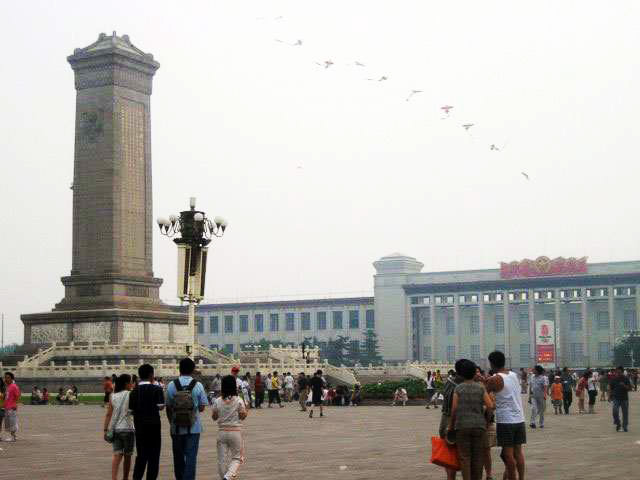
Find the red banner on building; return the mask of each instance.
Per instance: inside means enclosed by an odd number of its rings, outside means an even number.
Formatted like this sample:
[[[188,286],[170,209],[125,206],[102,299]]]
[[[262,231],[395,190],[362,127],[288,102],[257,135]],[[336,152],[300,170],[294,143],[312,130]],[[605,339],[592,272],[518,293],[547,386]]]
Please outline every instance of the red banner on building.
[[[525,259],[519,262],[515,261],[509,263],[501,262],[500,267],[500,272],[501,278],[507,279],[523,277],[551,276],[556,275],[563,275],[582,274],[587,273],[587,257],[578,258],[572,257],[568,258],[558,257],[552,260],[542,255],[535,260]]]

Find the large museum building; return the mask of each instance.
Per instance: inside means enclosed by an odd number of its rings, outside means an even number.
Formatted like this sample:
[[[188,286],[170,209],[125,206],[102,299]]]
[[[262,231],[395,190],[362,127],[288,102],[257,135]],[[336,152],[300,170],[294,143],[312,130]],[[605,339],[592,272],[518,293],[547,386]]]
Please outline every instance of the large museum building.
[[[380,352],[386,361],[414,361],[450,363],[464,356],[485,365],[487,355],[494,350],[503,350],[512,369],[536,364],[577,367],[610,365],[614,346],[625,333],[637,329],[637,312],[639,305],[640,261],[634,261],[588,264],[586,258],[540,258],[500,264],[498,269],[422,273],[423,264],[414,258],[397,252],[375,261],[374,297],[199,305],[197,310],[199,340],[203,344],[235,353],[241,346],[267,340],[275,340],[298,345],[309,337],[323,343],[342,334],[354,342],[362,342],[367,330],[372,329],[378,334]]]

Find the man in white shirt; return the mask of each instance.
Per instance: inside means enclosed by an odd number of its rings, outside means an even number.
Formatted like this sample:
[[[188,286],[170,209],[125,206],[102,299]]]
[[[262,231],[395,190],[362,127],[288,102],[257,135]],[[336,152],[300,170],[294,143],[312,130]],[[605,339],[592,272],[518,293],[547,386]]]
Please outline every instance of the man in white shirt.
[[[287,373],[284,379],[285,397],[285,401],[287,402],[291,402],[293,398],[294,388],[294,380],[290,372],[287,372]]]
[[[502,379],[504,384],[501,390],[496,392],[496,409],[495,414],[498,446],[502,447],[501,457],[506,467],[506,480],[525,480],[525,460],[522,445],[526,443],[526,432],[524,412],[522,405],[521,387],[518,375],[505,368],[506,360],[504,354],[499,351],[494,351],[489,355],[488,359],[492,369],[496,370]]]

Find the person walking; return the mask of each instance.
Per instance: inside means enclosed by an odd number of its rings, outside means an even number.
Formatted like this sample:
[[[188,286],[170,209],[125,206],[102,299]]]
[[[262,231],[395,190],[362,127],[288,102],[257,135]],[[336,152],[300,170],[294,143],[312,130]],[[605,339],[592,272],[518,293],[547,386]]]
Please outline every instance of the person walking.
[[[496,407],[497,443],[502,449],[501,456],[506,468],[504,480],[525,480],[525,460],[523,446],[526,442],[526,433],[524,412],[522,407],[521,386],[517,374],[505,368],[506,359],[503,352],[494,351],[487,357],[491,366],[502,378],[504,386],[496,392]]]
[[[588,370],[583,373],[578,382],[576,389],[576,395],[578,399],[578,406],[580,414],[586,413],[585,406],[585,400],[588,384],[589,371]]]
[[[308,390],[308,384],[306,376],[304,372],[300,372],[298,376],[297,382],[299,398],[300,411],[304,412],[308,411],[307,410],[306,404],[309,391]]]
[[[287,373],[284,379],[284,381],[285,401],[289,403],[293,401],[294,387],[294,381],[293,377],[290,372],[287,372]]]
[[[116,380],[114,393],[110,397],[110,401],[107,407],[104,422],[104,434],[106,441],[111,437],[113,451],[112,464],[112,480],[117,480],[120,464],[123,463],[123,479],[127,480],[129,476],[131,464],[131,459],[134,450],[135,434],[135,428],[129,407],[130,392],[132,388],[132,380],[130,375],[126,374],[121,374]]]
[[[129,408],[133,415],[135,431],[136,449],[136,456],[133,473],[133,480],[142,480],[146,471],[146,480],[154,480],[158,477],[161,448],[161,423],[160,412],[165,406],[164,394],[162,388],[154,383],[154,368],[149,364],[143,364],[138,369],[139,382],[129,396]]]
[[[325,383],[322,377],[323,372],[319,370],[315,372],[314,377],[310,380],[309,384],[312,394],[312,401],[309,412],[309,418],[313,417],[314,406],[318,406],[320,410],[320,417],[323,417],[323,405],[322,400]]]
[[[435,376],[429,370],[425,379],[426,389],[426,409],[430,409],[430,407],[435,391]]]
[[[5,418],[6,412],[5,407],[6,387],[4,379],[0,379],[0,441],[2,441],[2,434],[3,426],[5,422]]]
[[[563,402],[564,412],[567,416],[569,414],[569,410],[572,403],[573,395],[573,390],[575,386],[575,381],[573,377],[569,372],[567,367],[564,367],[561,378],[563,387]]]
[[[597,389],[598,381],[596,374],[593,372],[589,371],[589,375],[587,381],[587,392],[589,401],[588,402],[588,414],[595,414],[595,405],[598,393]]]
[[[562,408],[563,390],[560,376],[555,376],[554,381],[551,387],[551,394],[552,404],[554,407],[554,413],[557,415],[562,413]]]
[[[192,378],[195,368],[195,364],[191,358],[185,358],[180,361],[179,368],[180,376],[168,385],[166,396],[166,412],[170,423],[174,464],[175,480],[195,480],[197,460],[200,436],[203,430],[200,415],[205,409],[208,402],[204,388],[201,383]]]
[[[103,380],[103,388],[104,394],[103,403],[103,407],[107,407],[111,395],[113,391],[113,383],[111,377],[107,376],[105,376]]]
[[[251,376],[250,372],[246,372],[245,377],[247,383],[248,397],[248,404],[245,405],[246,408],[253,408],[254,404],[255,389],[254,384],[254,380]]]
[[[532,403],[530,428],[536,428],[536,418],[539,418],[539,427],[544,429],[544,413],[546,409],[546,401],[548,393],[547,377],[544,374],[543,366],[537,365],[533,368],[534,375],[531,380],[530,386]]]
[[[214,400],[220,396],[221,388],[221,378],[220,374],[216,374],[211,383],[211,388],[213,396],[213,400]]]
[[[520,372],[521,394],[527,394],[528,392],[528,380],[529,376],[527,372],[524,368],[520,368]]]
[[[8,371],[4,375],[5,392],[4,395],[4,413],[5,429],[10,435],[9,439],[4,440],[8,442],[17,442],[18,422],[18,404],[21,394],[19,387],[15,382],[15,376],[12,372]]]
[[[270,409],[273,403],[277,403],[280,408],[284,408],[280,396],[280,388],[281,384],[278,375],[277,371],[274,371],[271,377],[271,388],[269,391],[269,407]]]
[[[616,431],[619,432],[622,425],[624,432],[628,432],[629,400],[628,393],[631,389],[631,382],[624,374],[624,368],[620,366],[616,368],[615,376],[609,381],[609,399],[612,403],[613,420],[616,427]],[[622,410],[622,424],[620,420],[620,410]]]
[[[455,429],[456,435],[456,443],[459,455],[461,471],[463,480],[481,480],[484,465],[487,441],[485,409],[489,411],[493,410],[494,404],[483,384],[475,381],[476,371],[476,366],[472,361],[463,359],[459,370],[464,380],[461,384],[456,386],[454,391],[450,418],[447,433]]]
[[[221,480],[230,480],[235,479],[240,466],[244,461],[244,444],[242,434],[242,421],[246,419],[248,413],[245,403],[239,398],[235,378],[229,375],[222,378],[221,387],[221,396],[215,400],[212,413],[212,419],[218,423],[217,451],[218,465],[218,470]],[[226,461],[230,458],[228,465]]]
[[[442,387],[441,393],[443,397],[439,430],[439,436],[443,439],[451,438],[452,435],[448,432],[448,427],[450,423],[454,392],[456,387],[464,381],[463,377],[461,375],[461,360],[458,360],[455,364],[455,376],[449,375]],[[448,469],[445,468],[447,480],[455,480],[456,476],[456,470]],[[439,370],[436,375],[439,375]]]
[[[255,404],[255,408],[261,409],[264,401],[264,392],[265,388],[264,379],[260,372],[256,372],[254,386]]]
[[[608,385],[609,380],[608,373],[607,371],[603,370],[601,370],[599,374],[599,382],[601,395],[600,396],[600,401],[607,401]]]

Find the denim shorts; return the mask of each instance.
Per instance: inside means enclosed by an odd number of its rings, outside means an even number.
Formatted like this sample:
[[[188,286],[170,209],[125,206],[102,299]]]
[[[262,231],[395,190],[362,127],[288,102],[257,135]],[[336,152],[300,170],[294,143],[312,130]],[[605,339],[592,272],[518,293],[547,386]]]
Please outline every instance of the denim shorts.
[[[133,455],[134,450],[135,436],[135,432],[124,431],[122,432],[115,432],[114,437],[113,444],[113,454]]]

